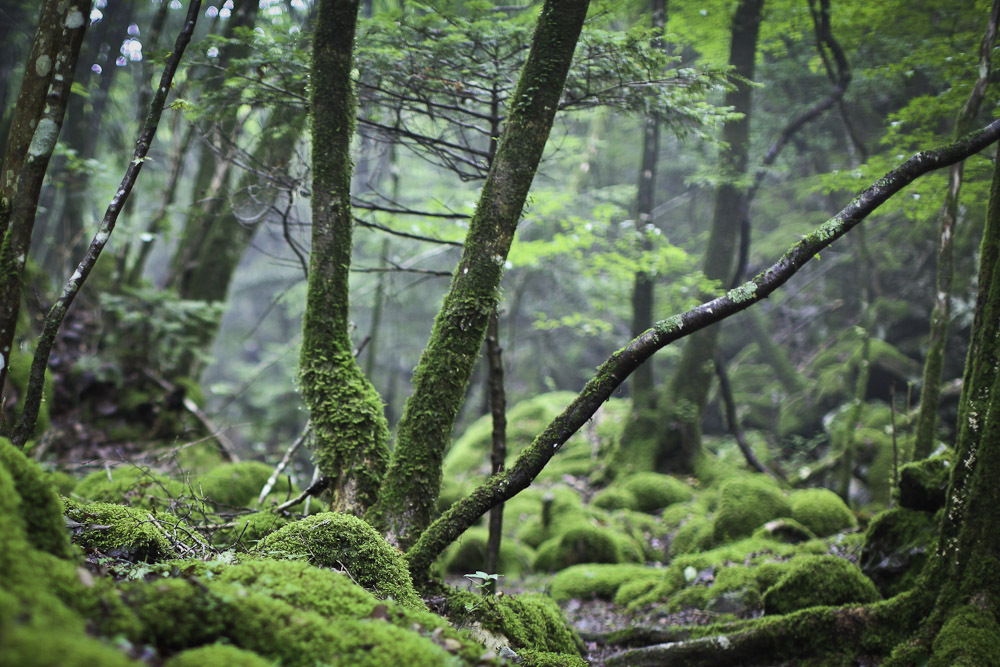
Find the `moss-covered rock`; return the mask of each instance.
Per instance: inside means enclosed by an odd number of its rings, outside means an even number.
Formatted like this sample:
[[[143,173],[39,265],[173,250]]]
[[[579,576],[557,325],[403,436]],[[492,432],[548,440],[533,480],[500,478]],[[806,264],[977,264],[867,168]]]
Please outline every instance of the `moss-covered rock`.
[[[163,509],[170,508],[178,498],[191,495],[183,482],[157,474],[146,468],[125,465],[113,469],[96,471],[83,478],[73,490],[74,494],[90,501],[120,504],[148,509]]]
[[[235,518],[232,526],[215,532],[212,537],[215,545],[222,547],[232,546],[239,543],[247,547],[251,547],[268,535],[289,523],[289,519],[285,516],[267,511],[260,511],[240,515]]]
[[[863,574],[859,568],[848,561],[834,556],[810,556],[794,558],[780,579],[765,592],[763,601],[766,614],[785,614],[812,606],[829,605],[862,604],[882,599],[873,583]]]
[[[495,637],[491,641],[484,635],[488,647],[497,648],[497,635],[502,646],[505,639],[515,652],[525,649],[580,656],[584,645],[563,615],[558,606],[551,598],[538,594],[526,594],[514,596],[482,596],[466,591],[452,589],[448,595],[448,614],[454,622],[472,628],[475,637],[477,626]]]
[[[924,460],[913,462],[901,467],[899,471],[899,503],[901,507],[933,513],[944,506],[951,473],[951,458],[947,453]]]
[[[608,600],[614,599],[619,588],[626,583],[645,579],[656,580],[662,577],[662,572],[655,568],[632,564],[585,564],[566,568],[554,576],[550,583],[550,596],[557,601],[563,601],[574,598],[581,599],[598,598]]]
[[[703,516],[696,515],[689,518],[678,530],[674,535],[670,543],[670,554],[674,556],[699,552],[711,547],[713,540],[713,522]]]
[[[806,527],[794,519],[780,518],[765,523],[754,531],[753,538],[763,538],[791,544],[797,544],[816,539],[816,535]]]
[[[421,609],[426,608],[415,591],[403,555],[388,544],[369,524],[354,516],[336,513],[321,513],[287,525],[263,539],[258,545],[256,552],[268,558],[304,560],[314,565],[347,570],[359,584],[371,590],[379,597],[392,599],[406,607]]]
[[[817,536],[824,537],[846,530],[857,528],[857,522],[853,514],[841,498],[832,491],[822,488],[796,490],[789,495],[788,500],[791,505],[791,517],[809,529]]]
[[[593,525],[586,522],[576,522],[561,534],[547,541],[539,547],[534,563],[534,570],[539,571],[554,571],[573,565],[583,563],[622,563],[623,559],[622,537],[611,529]]]
[[[597,493],[593,498],[591,502],[596,507],[607,510],[624,509],[635,509],[637,502],[635,494],[629,490],[621,487],[612,486],[604,489]]]
[[[651,513],[671,505],[691,500],[693,492],[690,486],[674,477],[653,472],[642,472],[633,474],[623,480],[620,484],[621,488],[632,493],[635,497],[635,504],[630,509]]]
[[[273,467],[265,463],[254,461],[243,461],[235,463],[229,463],[218,466],[192,480],[194,490],[213,503],[233,507],[246,507],[254,503],[273,471]],[[290,486],[290,481],[286,475],[275,486],[280,489]]]
[[[192,543],[194,534],[176,517],[167,513],[152,514],[150,510],[109,503],[81,503],[66,499],[65,515],[72,523],[72,541],[82,547],[96,550],[113,557],[135,562],[156,562],[178,556],[175,543]]]
[[[164,663],[163,667],[273,667],[276,663],[261,657],[254,653],[226,644],[217,643],[183,651],[170,658]]]
[[[746,475],[726,481],[719,490],[719,499],[713,526],[713,537],[716,543],[721,543],[752,534],[755,529],[770,520],[791,515],[791,506],[779,488],[768,478],[762,475]]]
[[[986,610],[970,605],[957,608],[944,624],[934,640],[929,667],[1000,667],[1000,626],[993,615]]]
[[[862,571],[869,577],[884,596],[891,597],[915,586],[919,575],[935,547],[940,522],[936,515],[902,507],[896,507],[878,514],[870,523],[865,533],[865,539],[859,561]]]
[[[65,525],[61,518],[62,505],[52,488],[48,483],[48,476],[5,438],[0,438],[0,466],[7,470],[13,480],[14,492],[20,497],[21,515],[25,523],[26,534],[29,544],[34,548],[61,557],[69,558],[72,554]]]

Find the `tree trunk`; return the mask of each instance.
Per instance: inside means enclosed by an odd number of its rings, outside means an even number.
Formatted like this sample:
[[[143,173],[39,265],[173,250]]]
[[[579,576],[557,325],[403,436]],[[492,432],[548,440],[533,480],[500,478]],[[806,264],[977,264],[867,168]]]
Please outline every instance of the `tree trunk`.
[[[68,101],[84,32],[87,26],[90,4],[83,0],[64,1],[46,0],[42,7],[32,48],[20,89],[5,148],[0,174],[0,232],[3,241],[0,247],[0,389],[5,385],[20,305],[23,273],[33,231],[39,195],[50,158],[59,135]]]
[[[958,202],[962,181],[964,161],[951,167],[945,202],[939,217],[940,225],[936,290],[936,297],[931,319],[931,328],[928,351],[925,362],[914,449],[914,459],[923,459],[930,455],[935,446],[936,438],[937,413],[940,401],[943,360],[950,315],[950,298],[954,269],[954,235],[958,212]],[[971,129],[984,97],[990,73],[992,48],[997,36],[998,20],[1000,16],[1000,1],[995,1],[989,16],[987,27],[980,46],[979,75],[972,92],[956,119],[954,134],[956,138],[961,137]]]
[[[701,449],[701,422],[714,372],[713,361],[718,342],[719,327],[712,327],[690,337],[667,389],[663,404],[666,414],[661,414],[662,429],[658,439],[655,467],[664,472],[691,473]],[[742,181],[747,171],[752,90],[750,83],[737,82],[735,89],[727,92],[724,104],[742,115],[739,119],[726,122],[723,131],[723,139],[727,147],[721,155],[720,176],[722,180],[716,194],[713,222],[702,269],[707,278],[727,284],[733,274],[746,188]],[[757,44],[763,0],[741,0],[734,15],[729,63],[740,77],[753,81]]]
[[[472,220],[460,262],[413,377],[413,391],[400,420],[393,457],[379,501],[371,517],[392,542],[404,547],[413,543],[428,524],[440,487],[442,458],[452,435],[453,424],[483,342],[488,321],[498,304],[498,290],[507,255],[556,112],[575,47],[589,4],[588,0],[547,0],[542,8],[529,55],[509,105],[509,115]]]
[[[349,330],[349,271],[352,251],[351,170],[350,148],[355,120],[356,102],[351,76],[355,30],[359,6],[358,0],[323,0],[319,3],[311,71],[312,157],[312,243],[300,365],[302,391],[313,425],[315,456],[322,474],[332,481],[333,510],[361,514],[375,502],[388,459],[388,429],[379,395],[362,373],[354,357]]]

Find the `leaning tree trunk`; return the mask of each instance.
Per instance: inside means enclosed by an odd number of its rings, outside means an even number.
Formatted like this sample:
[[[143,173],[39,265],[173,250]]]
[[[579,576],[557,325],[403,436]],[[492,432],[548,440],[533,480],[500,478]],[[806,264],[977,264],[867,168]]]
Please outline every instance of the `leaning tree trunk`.
[[[950,301],[954,269],[954,235],[958,212],[958,203],[963,174],[964,161],[951,167],[945,203],[939,215],[940,226],[937,266],[936,298],[932,313],[929,346],[925,362],[913,457],[920,460],[930,455],[935,446],[937,417],[940,400],[943,360],[950,315]],[[979,76],[968,99],[956,118],[954,135],[957,139],[971,130],[984,97],[990,73],[992,52],[1000,17],[1000,1],[995,0],[980,47]]]
[[[707,278],[727,284],[733,274],[746,188],[741,182],[747,171],[752,90],[750,82],[753,78],[763,0],[740,0],[733,21],[731,48],[729,62],[739,76],[747,80],[736,82],[735,88],[726,94],[724,104],[742,115],[739,119],[728,121],[723,128],[723,139],[727,146],[721,156],[721,183],[717,189],[712,227],[704,260],[703,271]],[[718,343],[720,327],[712,327],[689,338],[662,401],[666,414],[661,415],[662,430],[658,438],[655,467],[664,472],[691,473],[701,447],[701,422],[714,372],[713,360]]]
[[[370,516],[392,542],[405,547],[413,543],[428,524],[440,489],[442,459],[451,436],[455,419],[483,343],[487,324],[499,301],[498,291],[506,258],[553,121],[588,5],[588,0],[547,0],[542,7],[532,46],[509,106],[508,118],[472,220],[460,262],[413,377],[413,391],[398,425],[396,446],[379,502]]]
[[[355,120],[356,101],[351,76],[355,32],[359,0],[322,0],[319,4],[311,68],[312,161],[312,239],[300,366],[302,391],[312,419],[315,456],[321,473],[331,481],[334,496],[332,509],[361,515],[375,501],[388,459],[388,429],[380,397],[357,365],[349,332],[349,269],[351,261],[353,221],[350,192],[352,166],[350,148]]]
[[[2,240],[0,247],[0,389],[4,386],[9,368],[10,355],[15,346],[14,339],[20,305],[23,273],[33,231],[39,195],[48,165],[59,135],[68,101],[90,6],[86,0],[61,1],[47,0],[42,6],[33,45],[19,92],[0,169],[0,233]]]

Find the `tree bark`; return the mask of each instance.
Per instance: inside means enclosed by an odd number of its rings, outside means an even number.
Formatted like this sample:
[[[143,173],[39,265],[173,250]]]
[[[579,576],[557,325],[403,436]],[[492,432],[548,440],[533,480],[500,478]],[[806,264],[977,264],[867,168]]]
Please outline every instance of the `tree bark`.
[[[917,153],[864,190],[836,215],[793,246],[775,263],[738,288],[681,314],[662,320],[609,357],[574,400],[544,430],[503,473],[496,475],[454,505],[429,527],[407,553],[411,573],[418,582],[424,580],[435,558],[497,502],[508,500],[527,487],[564,443],[585,424],[631,373],[657,351],[673,342],[721,321],[766,298],[786,282],[821,251],[846,234],[888,199],[922,175],[973,155],[1000,139],[1000,120],[995,120],[984,128],[942,148]],[[1000,256],[999,237],[990,248],[984,246],[982,255]],[[999,302],[992,316],[994,322],[1000,319]]]
[[[48,165],[62,126],[84,33],[87,27],[90,4],[84,0],[63,1],[46,0],[42,6],[37,30],[18,96],[0,169],[0,307],[0,387],[4,386],[9,368],[10,354],[15,344],[15,333],[20,305],[23,273],[33,231],[39,195]]]
[[[349,328],[349,270],[351,261],[353,224],[350,191],[352,165],[350,151],[357,107],[352,80],[354,38],[359,6],[358,0],[322,0],[319,4],[311,68],[312,163],[312,243],[300,365],[302,393],[311,413],[315,458],[322,474],[331,480],[334,498],[331,509],[360,515],[375,502],[388,459],[388,429],[380,397],[362,373],[355,359]]]
[[[749,81],[753,80],[758,37],[764,0],[741,0],[734,15],[729,63],[747,82],[737,81],[734,89],[726,93],[724,104],[742,115],[739,119],[726,122],[723,131],[723,140],[726,146],[721,155],[720,176],[722,181],[717,190],[712,225],[702,270],[707,278],[727,284],[733,275],[746,190],[742,182],[747,172],[752,91]],[[654,467],[661,472],[691,473],[701,449],[701,423],[713,375],[713,361],[718,343],[719,327],[713,327],[689,339],[663,399],[666,413],[661,415],[662,430],[659,435]]]
[[[440,488],[441,463],[491,316],[498,304],[498,290],[507,255],[556,112],[575,47],[589,4],[588,0],[547,0],[543,5],[529,55],[509,106],[509,113],[494,160],[488,172],[452,282],[413,377],[413,391],[398,425],[397,440],[384,486],[370,519],[382,528],[390,542],[407,548],[427,527]]]
[[[936,442],[937,411],[939,407],[944,354],[950,318],[950,301],[954,269],[954,236],[958,213],[958,203],[962,181],[964,161],[952,166],[944,205],[939,216],[940,226],[937,262],[936,296],[931,318],[931,329],[924,369],[914,448],[914,459],[923,459],[931,454]],[[971,129],[985,94],[991,67],[991,56],[1000,18],[1000,0],[994,0],[986,30],[980,45],[978,78],[968,99],[956,118],[954,136],[961,137]]]

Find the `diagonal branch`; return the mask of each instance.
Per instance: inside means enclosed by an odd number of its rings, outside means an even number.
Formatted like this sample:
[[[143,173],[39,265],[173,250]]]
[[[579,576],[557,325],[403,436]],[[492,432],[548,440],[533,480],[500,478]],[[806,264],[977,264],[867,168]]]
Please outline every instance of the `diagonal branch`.
[[[418,580],[426,578],[430,566],[437,556],[494,505],[508,500],[527,487],[564,443],[585,424],[632,372],[659,350],[673,342],[727,318],[766,298],[786,282],[821,251],[843,236],[891,197],[922,175],[966,159],[1000,139],[1000,119],[947,146],[917,153],[864,190],[840,212],[793,246],[775,263],[743,285],[683,313],[660,321],[609,357],[574,400],[522,453],[510,468],[494,476],[452,507],[427,528],[413,547],[406,554],[412,575]]]

